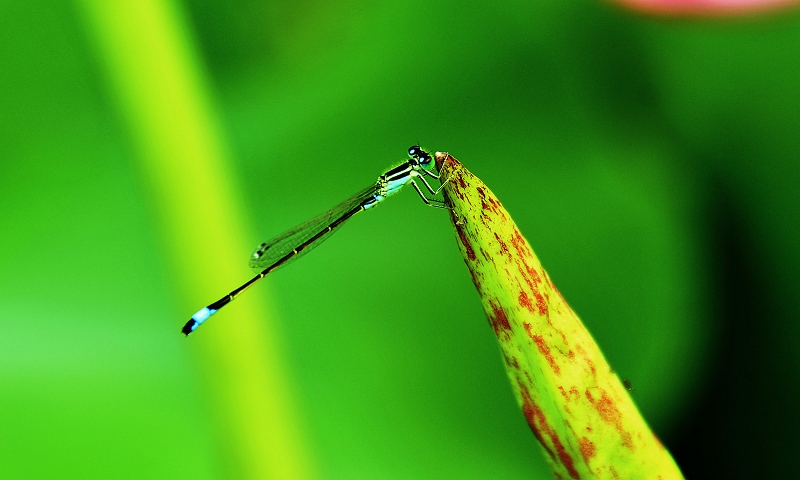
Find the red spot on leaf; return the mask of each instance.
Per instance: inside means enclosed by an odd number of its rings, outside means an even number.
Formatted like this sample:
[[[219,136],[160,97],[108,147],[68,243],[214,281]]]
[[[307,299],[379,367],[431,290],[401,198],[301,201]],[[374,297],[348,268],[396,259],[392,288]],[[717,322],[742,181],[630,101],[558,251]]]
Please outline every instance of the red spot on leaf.
[[[513,246],[521,257],[531,257],[533,256],[525,240],[522,236],[518,229],[515,226],[514,233],[511,239],[512,246]]]
[[[583,347],[579,344],[575,346],[578,353],[581,357],[583,361],[589,369],[589,371],[592,376],[596,376],[596,368],[593,361],[589,357]]]
[[[532,431],[554,461],[558,461],[564,466],[571,478],[576,479],[580,478],[579,474],[575,468],[573,459],[566,450],[557,433],[549,423],[543,411],[534,403],[526,386],[518,380],[522,402],[522,409]],[[552,442],[552,447],[548,444]],[[555,448],[555,452],[551,451]]]
[[[567,414],[572,415],[571,411],[568,406],[568,405],[570,398],[568,392],[562,387],[564,386],[558,386],[558,388],[565,400],[565,404],[563,406],[564,410]]]
[[[623,445],[634,451],[631,434],[623,430],[622,421],[622,415],[612,399],[608,395],[604,390],[600,389],[601,395],[599,399],[595,399],[589,388],[585,392],[586,397],[599,413],[602,420],[611,425],[617,430],[621,437]]]
[[[560,375],[560,368],[555,361],[550,348],[543,336],[532,334],[531,327],[529,323],[524,323],[524,328],[530,337],[536,344],[539,351],[545,358],[556,375]]]
[[[558,388],[562,395],[565,399],[566,402],[569,402],[569,395],[563,386],[558,386]]]
[[[493,210],[487,202],[486,204],[486,197],[483,188],[479,187],[476,188],[479,194],[481,201],[481,206],[482,210],[487,211],[487,210],[491,211]]]
[[[531,269],[525,263],[524,267],[520,268],[520,272],[522,275],[532,294],[536,300],[537,309],[540,315],[547,315],[548,311],[547,304],[543,296],[539,291],[538,286],[530,274],[531,271],[535,272],[535,270]]]
[[[519,368],[519,364],[517,358],[513,356],[509,357],[504,352],[503,355],[505,361],[508,366],[518,370]]]
[[[506,313],[501,306],[491,301],[490,302],[493,312],[489,319],[492,327],[499,338],[504,331],[511,332],[511,327]]]
[[[544,316],[548,314],[548,306],[546,301],[539,289],[539,284],[542,284],[542,279],[538,271],[526,262],[525,255],[531,256],[530,252],[527,247],[517,229],[515,235],[512,239],[511,243],[515,248],[518,254],[517,259],[517,265],[522,277],[529,288],[531,293],[536,300],[536,306],[539,314]]]
[[[538,284],[542,283],[541,277],[535,269],[531,267],[523,260],[524,269],[523,276],[531,289],[533,294],[536,299],[536,304],[540,315],[547,315],[548,311],[548,306],[542,294],[540,293]]]
[[[480,197],[481,201],[481,206],[483,210],[487,210],[492,212],[496,214],[498,213],[499,202],[491,195],[486,193],[486,190],[482,187],[475,187]]]
[[[540,293],[536,292],[534,292],[534,296],[536,297],[537,301],[537,306],[538,310],[541,315],[547,315],[548,311],[548,308],[546,303],[544,299]]]
[[[509,251],[507,245],[496,232],[494,235],[500,246],[500,250],[499,253],[505,255],[509,254]]]
[[[487,200],[491,203],[493,208],[497,209],[501,206],[499,200],[496,199],[493,195],[489,194],[488,196],[487,194]]]
[[[480,292],[481,290],[481,283],[479,279],[477,277],[475,272],[471,269],[469,269],[470,273],[473,283],[478,291]]]
[[[484,259],[491,261],[492,263],[496,263],[492,255],[491,255],[487,252],[481,247],[480,250],[480,252]]]
[[[476,259],[475,253],[472,247],[466,234],[461,226],[457,222],[453,224],[455,224],[457,233],[461,242],[464,247],[467,258],[471,261],[475,261]]]
[[[572,400],[577,400],[581,397],[577,387],[573,386],[568,392],[563,386],[558,386],[558,390],[559,389],[566,402],[568,403]]]
[[[593,361],[591,359],[587,358],[585,358],[585,360],[590,369],[592,375],[595,376],[596,376],[596,368]]]
[[[519,304],[531,312],[535,312],[535,310],[531,300],[527,293],[523,290],[524,291],[520,291],[518,302]]]
[[[579,441],[580,450],[583,457],[586,463],[588,463],[590,458],[595,455],[595,445],[586,437],[582,437]]]
[[[531,277],[535,283],[539,284],[543,283],[541,277],[537,271],[526,263],[525,265],[528,273]]]

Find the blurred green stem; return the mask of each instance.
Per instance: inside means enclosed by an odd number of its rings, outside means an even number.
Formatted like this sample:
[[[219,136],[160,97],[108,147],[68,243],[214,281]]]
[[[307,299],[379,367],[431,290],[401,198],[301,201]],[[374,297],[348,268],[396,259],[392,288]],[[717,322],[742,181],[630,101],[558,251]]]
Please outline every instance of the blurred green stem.
[[[146,0],[80,0],[78,4],[100,55],[108,81],[136,146],[143,175],[151,185],[155,206],[162,221],[169,254],[187,302],[178,302],[188,315],[250,276],[241,256],[248,248],[241,205],[228,164],[228,155],[211,105],[203,71],[179,9],[170,1]],[[274,336],[270,333],[264,306],[255,294],[234,308],[236,327],[220,327],[188,340],[187,348],[200,347],[197,357],[205,368],[212,399],[218,410],[221,439],[218,443],[231,458],[230,473],[237,477],[299,479],[312,477],[309,456],[306,451]],[[185,318],[174,319],[176,337]],[[187,457],[191,457],[192,445],[187,445]]]

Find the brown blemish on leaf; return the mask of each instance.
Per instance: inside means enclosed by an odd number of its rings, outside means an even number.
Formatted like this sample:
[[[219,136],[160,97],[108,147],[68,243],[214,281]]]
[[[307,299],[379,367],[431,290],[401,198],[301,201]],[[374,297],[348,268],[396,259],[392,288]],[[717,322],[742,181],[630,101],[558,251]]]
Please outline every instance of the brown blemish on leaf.
[[[491,203],[491,210],[495,213],[500,213],[501,204],[497,198],[492,195],[486,195],[484,189],[478,186],[478,191],[482,198]]]
[[[596,368],[593,361],[587,357],[584,357],[584,359],[591,372],[592,376],[596,376]]]
[[[516,259],[516,263],[519,271],[523,279],[536,300],[536,304],[539,314],[544,316],[548,314],[548,306],[543,295],[540,291],[539,286],[542,282],[541,276],[539,274],[534,268],[529,265],[523,256],[519,255]],[[519,253],[519,248],[515,246],[515,247]],[[512,244],[515,242],[512,238]]]
[[[594,443],[590,441],[587,437],[582,437],[579,441],[580,450],[585,462],[588,464],[590,458],[595,455],[595,447]]]
[[[563,387],[564,386],[558,386],[558,388],[565,400],[563,407],[562,407],[567,414],[572,415],[572,413],[568,405],[570,400],[569,395]]]
[[[534,296],[536,297],[537,301],[537,307],[541,315],[547,315],[548,311],[548,308],[546,303],[544,299],[540,293],[536,292],[534,292]]]
[[[536,299],[536,304],[538,311],[540,315],[547,315],[548,311],[548,308],[544,298],[540,292],[538,287],[535,282],[530,275],[530,272],[525,268],[520,268],[519,270],[528,286],[531,292]]]
[[[497,241],[500,246],[500,250],[499,253],[504,255],[508,255],[509,251],[507,245],[495,231],[494,235]]]
[[[622,415],[612,399],[610,398],[605,390],[599,389],[601,394],[599,399],[595,399],[590,390],[586,389],[585,394],[590,403],[595,407],[603,421],[613,426],[621,436],[622,444],[628,448],[634,450],[631,434],[623,429],[622,422]]]
[[[540,335],[536,335],[531,332],[530,324],[525,323],[524,326],[526,331],[531,338],[535,343],[539,351],[545,358],[553,371],[556,375],[560,375],[560,368],[555,361],[550,348],[547,344],[544,338]]]
[[[583,361],[589,369],[590,372],[593,377],[596,376],[596,368],[593,361],[589,357],[583,347],[579,344],[577,344],[576,349],[581,357]]]
[[[547,315],[548,311],[548,307],[543,296],[540,292],[537,284],[542,282],[541,278],[536,270],[523,261],[524,266],[528,276],[525,277],[527,282],[531,289],[536,300],[536,304],[539,311],[540,315]]]
[[[557,386],[562,395],[565,399],[566,403],[568,403],[572,400],[576,400],[576,401],[580,398],[580,394],[576,386],[571,387],[568,392],[563,386]]]
[[[466,252],[467,258],[471,261],[475,261],[476,257],[475,253],[470,243],[467,235],[465,231],[460,226],[456,224],[456,230],[460,240],[465,249],[465,254]]]
[[[533,380],[529,372],[526,370],[524,373],[529,384],[533,384]]]
[[[486,202],[486,195],[484,189],[480,187],[475,188],[478,192],[480,197],[481,203],[481,207],[484,211],[489,210],[493,212],[494,213],[496,213],[492,207]]]
[[[479,250],[481,254],[484,258],[485,259],[493,263],[495,263],[494,257],[487,252],[481,247]]]
[[[474,271],[470,269],[469,271],[474,285],[479,292],[481,291],[481,283],[478,279],[475,272]]]
[[[573,459],[566,450],[557,433],[549,423],[543,411],[534,403],[526,386],[518,378],[518,383],[522,400],[522,409],[531,429],[554,461],[558,461],[564,466],[571,478],[579,480],[580,476],[575,467]],[[555,453],[549,447],[548,443],[552,443]],[[546,442],[547,438],[551,442]]]
[[[526,307],[531,312],[535,314],[537,310],[539,314],[546,317],[547,323],[551,330],[560,336],[564,345],[568,344],[566,336],[563,331],[555,327],[551,319],[545,302],[535,285],[531,283],[529,278],[523,273],[523,277],[528,284],[537,300],[537,306],[536,311],[521,303],[528,299],[530,304],[530,298],[524,290],[522,290],[523,287],[518,283],[521,292],[517,302]]]
[[[506,313],[500,305],[490,300],[490,302],[493,312],[490,319],[490,323],[496,334],[499,338],[502,334],[506,337],[511,330],[511,327]]]
[[[614,479],[619,479],[619,477],[616,471],[613,466],[610,466],[610,471],[613,476]]]
[[[514,355],[510,357],[503,352],[503,357],[507,366],[511,367],[517,370],[519,370],[519,364],[517,359]]]
[[[492,204],[494,207],[496,212],[498,212],[502,217],[504,221],[506,217],[506,216],[503,210],[502,205],[500,201],[494,197],[490,197],[489,200]]]
[[[525,308],[531,312],[535,312],[534,306],[532,303],[531,299],[528,295],[526,291],[522,290],[519,295],[518,299],[518,303]]]
[[[569,402],[569,395],[563,386],[559,385],[558,388],[567,403]]]
[[[478,193],[481,201],[481,206],[484,211],[489,211],[496,215],[501,214],[503,219],[505,220],[505,216],[501,210],[501,205],[499,201],[491,195],[487,194],[485,188],[481,187],[475,187]]]
[[[512,246],[517,250],[521,257],[531,257],[533,256],[525,240],[522,236],[518,229],[514,226],[514,233],[511,239]]]
[[[531,267],[525,262],[524,264],[527,272],[531,277],[533,281],[537,284],[541,284],[542,282],[541,276],[539,274],[535,269]]]

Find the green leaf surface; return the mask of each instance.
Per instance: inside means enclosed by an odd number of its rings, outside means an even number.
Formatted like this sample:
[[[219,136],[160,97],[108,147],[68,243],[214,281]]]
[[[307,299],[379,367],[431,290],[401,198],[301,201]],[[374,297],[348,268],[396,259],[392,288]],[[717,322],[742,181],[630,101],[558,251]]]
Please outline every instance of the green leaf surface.
[[[531,248],[501,203],[484,184],[447,153],[437,152],[436,159],[440,172],[448,179],[445,190],[459,246],[481,300],[489,322],[498,339],[510,382],[527,421],[543,448],[556,478],[636,479],[641,478],[668,480],[683,478],[673,459],[644,421],[620,380],[608,364],[594,340],[552,282]]]

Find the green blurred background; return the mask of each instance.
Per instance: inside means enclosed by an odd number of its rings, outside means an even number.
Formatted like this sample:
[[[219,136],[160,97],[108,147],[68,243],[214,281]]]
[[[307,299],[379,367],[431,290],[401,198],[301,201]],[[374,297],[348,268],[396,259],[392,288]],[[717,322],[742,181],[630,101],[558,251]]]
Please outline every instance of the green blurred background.
[[[689,478],[792,478],[800,396],[800,273],[800,14],[796,11],[750,19],[686,20],[647,18],[607,4],[570,1],[479,3],[453,2],[189,0],[165,3],[164,31],[173,32],[200,93],[188,92],[201,115],[176,108],[155,87],[152,102],[127,95],[124,87],[154,73],[148,67],[119,72],[137,48],[168,49],[145,24],[90,0],[67,2],[0,2],[0,473],[1,478],[257,478],[242,447],[225,411],[249,412],[221,393],[231,371],[260,376],[259,354],[272,359],[281,382],[274,391],[291,405],[286,428],[296,435],[286,454],[305,466],[308,479],[547,478],[551,476],[509,388],[494,338],[458,252],[447,216],[406,192],[353,221],[314,253],[264,281],[187,340],[178,331],[189,315],[244,280],[250,247],[340,202],[404,158],[409,144],[450,152],[487,183],[507,207],[565,297],[586,323],[620,377],[631,380],[634,400]],[[187,219],[176,235],[174,218],[198,219],[216,206],[214,185],[184,183],[205,166],[178,152],[175,165],[148,150],[147,132],[172,132],[136,116],[137,103],[207,123],[220,151],[210,172],[234,194],[229,215],[245,248],[218,247],[219,255],[199,253],[224,224]],[[263,302],[263,329],[248,330],[237,309]],[[242,260],[241,276],[204,291],[228,267],[228,257]],[[241,331],[270,337],[249,350],[225,339]],[[253,350],[220,370],[212,358]],[[103,9],[131,30],[121,30],[96,13]],[[167,146],[190,137],[165,133]]]

